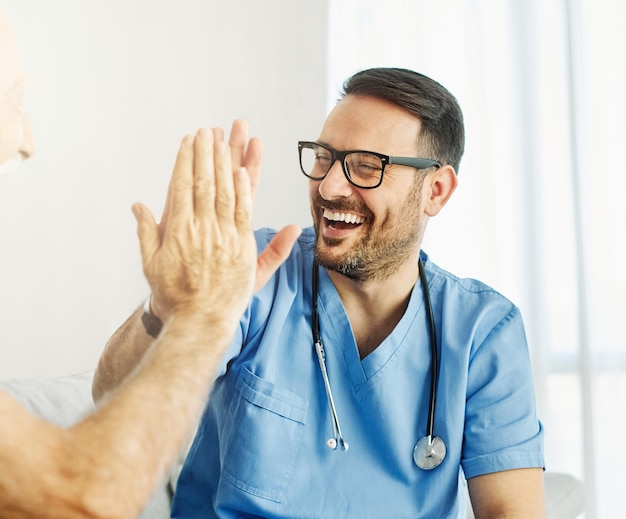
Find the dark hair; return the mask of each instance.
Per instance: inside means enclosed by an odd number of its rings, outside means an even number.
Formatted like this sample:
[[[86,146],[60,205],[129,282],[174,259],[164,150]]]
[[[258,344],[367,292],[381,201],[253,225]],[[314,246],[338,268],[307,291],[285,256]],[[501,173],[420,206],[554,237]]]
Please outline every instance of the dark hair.
[[[344,82],[342,97],[349,94],[371,96],[383,99],[401,107],[417,117],[421,123],[419,150],[424,153],[431,153],[429,157],[442,163],[452,165],[457,173],[464,149],[464,133],[463,114],[455,97],[443,86],[426,76],[408,69],[394,68],[373,68],[357,72]]]

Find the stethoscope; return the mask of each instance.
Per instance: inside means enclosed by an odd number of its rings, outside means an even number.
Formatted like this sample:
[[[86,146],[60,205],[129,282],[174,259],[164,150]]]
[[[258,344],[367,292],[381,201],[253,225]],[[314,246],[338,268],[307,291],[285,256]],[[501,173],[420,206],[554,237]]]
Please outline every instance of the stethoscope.
[[[431,356],[430,373],[431,371],[429,408],[426,431],[426,436],[422,438],[416,443],[413,453],[413,460],[418,467],[424,470],[430,470],[440,465],[444,460],[446,453],[446,447],[444,442],[441,438],[434,436],[434,427],[439,359],[435,323],[424,266],[421,257],[418,261],[420,279],[422,284],[429,328],[429,333]],[[329,405],[334,436],[326,441],[326,445],[331,449],[336,449],[338,445],[346,452],[350,446],[344,439],[339,422],[327,372],[325,352],[321,337],[317,306],[319,275],[318,265],[314,261],[312,275],[312,310],[311,323],[314,347],[319,363]]]

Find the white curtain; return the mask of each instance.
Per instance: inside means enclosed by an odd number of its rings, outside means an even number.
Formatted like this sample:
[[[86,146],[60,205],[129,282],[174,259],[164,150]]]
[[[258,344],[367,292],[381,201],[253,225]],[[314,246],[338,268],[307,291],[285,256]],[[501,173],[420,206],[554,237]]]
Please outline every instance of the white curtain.
[[[329,72],[329,108],[334,104],[342,81],[357,69],[373,66],[399,66],[415,69],[439,81],[456,95],[466,115],[467,148],[460,170],[460,186],[445,211],[430,222],[424,246],[435,262],[459,275],[480,278],[505,294],[521,307],[526,323],[535,374],[539,412],[546,429],[546,470],[570,473],[585,481],[586,519],[621,517],[626,486],[626,227],[626,145],[626,1],[601,0],[330,0],[328,52]]]

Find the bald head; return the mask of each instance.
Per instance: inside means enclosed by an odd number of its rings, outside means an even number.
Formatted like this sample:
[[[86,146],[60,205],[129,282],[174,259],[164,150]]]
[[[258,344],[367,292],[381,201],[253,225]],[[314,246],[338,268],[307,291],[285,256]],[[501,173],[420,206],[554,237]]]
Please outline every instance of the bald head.
[[[29,122],[23,113],[21,106],[24,88],[24,79],[21,60],[16,36],[6,16],[0,12],[0,69],[2,73],[0,77],[0,174],[10,174],[18,167],[21,161],[31,156],[34,151],[34,145]]]

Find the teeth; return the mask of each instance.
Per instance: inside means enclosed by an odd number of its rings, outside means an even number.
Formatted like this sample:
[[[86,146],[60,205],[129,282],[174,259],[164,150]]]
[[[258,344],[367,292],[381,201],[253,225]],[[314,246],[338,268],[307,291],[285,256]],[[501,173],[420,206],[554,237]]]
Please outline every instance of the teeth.
[[[340,221],[352,224],[360,224],[364,222],[363,218],[357,215],[352,213],[338,212],[333,212],[327,209],[324,209],[323,216],[327,219],[333,221]]]

